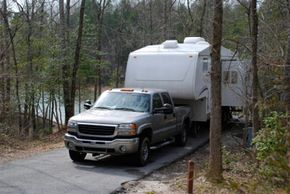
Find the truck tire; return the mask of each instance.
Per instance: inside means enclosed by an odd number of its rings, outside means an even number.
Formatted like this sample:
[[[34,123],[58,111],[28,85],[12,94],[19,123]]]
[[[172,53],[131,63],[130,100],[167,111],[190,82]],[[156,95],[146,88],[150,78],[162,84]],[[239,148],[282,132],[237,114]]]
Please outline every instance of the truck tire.
[[[186,145],[187,139],[187,129],[186,124],[183,124],[181,133],[175,137],[175,142],[177,146],[181,146],[182,147]]]
[[[70,150],[69,151],[69,155],[72,161],[73,160],[75,162],[83,162],[86,156],[86,153],[76,151]]]
[[[150,142],[149,138],[145,136],[141,136],[140,139],[138,150],[136,154],[135,153],[136,165],[139,166],[145,166],[147,163],[150,157]]]

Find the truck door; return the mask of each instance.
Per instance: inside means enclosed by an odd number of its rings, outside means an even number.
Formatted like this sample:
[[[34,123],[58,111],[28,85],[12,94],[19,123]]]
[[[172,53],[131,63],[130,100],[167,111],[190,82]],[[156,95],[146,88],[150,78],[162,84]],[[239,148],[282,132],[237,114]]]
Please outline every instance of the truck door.
[[[153,112],[152,118],[153,117],[152,121],[153,132],[152,143],[156,143],[163,140],[164,138],[165,124],[164,120],[165,114],[163,113],[155,113]],[[152,110],[163,107],[163,104],[161,98],[159,94],[155,94],[153,95],[152,104]]]
[[[165,138],[169,137],[173,137],[171,136],[176,135],[177,130],[176,125],[176,116],[174,111],[172,114],[166,114],[164,117],[164,121],[165,127],[167,132],[165,134]],[[161,95],[163,100],[163,104],[167,104],[165,103],[172,105],[173,108],[174,106],[170,97],[168,93],[166,92],[162,92]]]

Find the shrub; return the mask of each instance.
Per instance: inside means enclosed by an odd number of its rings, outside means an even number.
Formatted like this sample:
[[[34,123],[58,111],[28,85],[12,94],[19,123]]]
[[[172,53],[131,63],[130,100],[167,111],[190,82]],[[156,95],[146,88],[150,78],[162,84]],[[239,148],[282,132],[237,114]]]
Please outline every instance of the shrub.
[[[266,117],[263,122],[265,126],[259,131],[258,131],[256,136],[253,141],[254,145],[256,149],[256,159],[260,162],[259,171],[263,177],[276,183],[280,183],[287,184],[288,178],[289,178],[290,170],[287,165],[286,152],[287,152],[286,141],[286,115],[282,113],[271,112],[270,116]]]

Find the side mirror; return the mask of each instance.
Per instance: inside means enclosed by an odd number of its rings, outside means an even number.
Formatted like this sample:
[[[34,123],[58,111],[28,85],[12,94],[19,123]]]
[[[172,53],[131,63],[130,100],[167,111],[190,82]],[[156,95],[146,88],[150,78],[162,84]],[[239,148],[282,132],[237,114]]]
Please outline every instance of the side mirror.
[[[175,111],[173,111],[173,106],[170,104],[166,103],[163,105],[164,111],[164,113],[167,114],[171,114]]]
[[[84,109],[88,110],[89,109],[92,107],[92,104],[90,100],[86,100],[84,104]]]
[[[168,114],[172,114],[173,112],[173,106],[171,104],[167,104],[167,103],[163,105],[164,106],[160,108],[156,108],[153,110],[153,114],[160,113]]]

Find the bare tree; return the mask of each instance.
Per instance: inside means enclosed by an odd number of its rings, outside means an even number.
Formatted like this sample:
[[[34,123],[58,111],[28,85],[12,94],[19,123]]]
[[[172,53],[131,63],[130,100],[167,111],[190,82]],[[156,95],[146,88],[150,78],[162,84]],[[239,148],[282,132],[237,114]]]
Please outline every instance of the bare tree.
[[[60,29],[61,49],[61,57],[62,75],[63,93],[65,112],[65,124],[67,124],[68,120],[74,113],[74,105],[72,101],[71,100],[70,85],[69,80],[70,82],[70,68],[68,60],[68,36],[69,10],[65,11],[67,14],[67,18],[65,17],[64,0],[59,0],[59,5],[60,25]],[[65,6],[69,9],[69,1],[67,1],[67,6]]]
[[[15,91],[17,103],[17,107],[18,115],[17,113],[18,121],[18,133],[21,134],[22,127],[21,108],[21,104],[19,94],[19,85],[18,66],[18,62],[16,56],[16,52],[14,40],[15,35],[18,28],[17,25],[14,31],[11,28],[8,20],[9,16],[7,8],[7,1],[5,0],[3,0],[3,10],[0,10],[0,13],[3,18],[5,31],[8,34],[9,44],[11,48],[12,59],[14,67],[15,75]]]
[[[79,68],[80,62],[80,53],[82,40],[83,28],[84,13],[85,7],[85,0],[82,0],[81,3],[80,13],[79,20],[79,26],[77,39],[74,58],[74,63],[72,73],[71,93],[71,101],[73,102],[75,101],[76,83],[76,78],[77,72]]]
[[[288,0],[287,1],[287,7],[288,29],[288,39],[287,43],[288,47],[287,58],[284,71],[285,92],[285,99],[286,108],[288,119],[287,118],[288,123],[287,128],[286,138],[287,152],[286,157],[288,161],[288,166],[290,169],[290,115],[289,117],[290,113],[290,1]]]
[[[96,59],[98,64],[96,66],[96,74],[97,76],[95,81],[94,94],[94,100],[96,100],[97,96],[101,94],[101,90],[102,84],[101,85],[102,80],[101,78],[102,68],[101,70],[102,57],[101,53],[102,49],[102,41],[103,27],[103,23],[104,15],[105,11],[109,5],[111,1],[112,0],[92,0],[93,6],[95,10],[96,16],[96,20],[95,25],[97,33],[96,38],[96,51],[97,49]]]
[[[211,76],[211,107],[210,132],[210,148],[209,165],[209,169],[208,176],[210,180],[216,181],[220,181],[222,178],[222,163],[221,140],[221,132],[222,126],[221,119],[222,121],[221,114],[221,57],[220,53],[221,51],[222,33],[223,11],[223,0],[214,0],[214,9],[213,32],[213,39],[212,54],[211,52],[212,57]]]
[[[259,111],[258,106],[258,73],[257,62],[258,54],[257,56],[258,40],[258,25],[257,6],[257,0],[252,0],[251,3],[251,32],[252,52],[252,61],[251,59],[252,67],[252,116],[253,132],[254,136],[256,132],[260,127]]]

